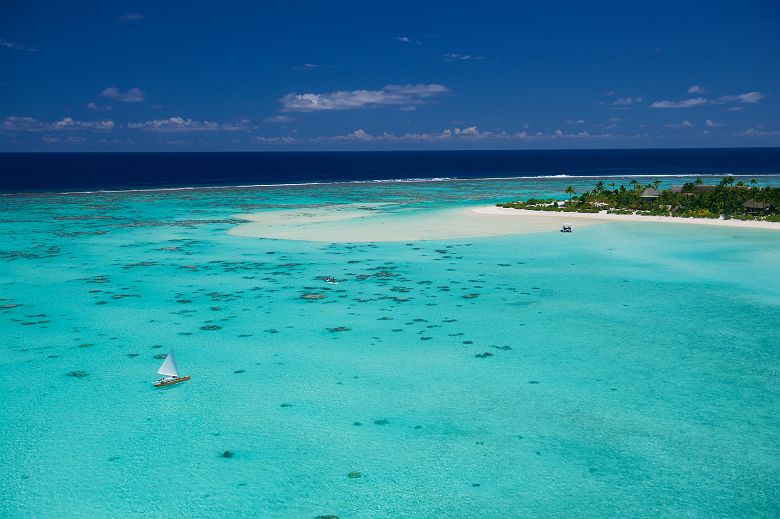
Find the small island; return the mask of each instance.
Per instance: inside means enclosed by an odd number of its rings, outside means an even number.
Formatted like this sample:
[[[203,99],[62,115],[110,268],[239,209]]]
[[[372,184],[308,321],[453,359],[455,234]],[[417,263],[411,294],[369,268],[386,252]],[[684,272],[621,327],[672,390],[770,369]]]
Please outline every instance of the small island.
[[[636,180],[630,180],[628,187],[624,184],[597,182],[592,190],[577,194],[574,186],[568,186],[564,192],[569,195],[569,200],[531,198],[527,200],[495,204],[501,208],[577,213],[603,213],[620,215],[669,216],[688,218],[723,219],[780,222],[780,188],[760,185],[756,179],[751,179],[748,183],[736,180],[734,176],[726,176],[716,185],[705,184],[700,177],[693,181],[659,190],[660,180],[644,185]]]

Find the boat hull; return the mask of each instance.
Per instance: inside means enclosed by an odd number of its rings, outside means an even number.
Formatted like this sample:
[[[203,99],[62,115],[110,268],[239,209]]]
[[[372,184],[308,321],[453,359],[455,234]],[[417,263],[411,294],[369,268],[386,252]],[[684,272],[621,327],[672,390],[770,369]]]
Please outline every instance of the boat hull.
[[[172,385],[180,383],[185,381],[189,381],[191,377],[189,376],[185,376],[183,377],[179,377],[174,379],[166,380],[162,380],[158,381],[153,384],[156,387],[163,387]]]

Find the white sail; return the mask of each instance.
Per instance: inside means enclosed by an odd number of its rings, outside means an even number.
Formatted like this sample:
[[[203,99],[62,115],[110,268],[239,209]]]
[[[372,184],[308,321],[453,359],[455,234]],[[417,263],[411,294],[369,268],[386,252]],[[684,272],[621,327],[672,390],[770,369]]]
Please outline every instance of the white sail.
[[[178,377],[179,375],[175,359],[174,352],[171,348],[170,352],[156,373],[166,376]]]

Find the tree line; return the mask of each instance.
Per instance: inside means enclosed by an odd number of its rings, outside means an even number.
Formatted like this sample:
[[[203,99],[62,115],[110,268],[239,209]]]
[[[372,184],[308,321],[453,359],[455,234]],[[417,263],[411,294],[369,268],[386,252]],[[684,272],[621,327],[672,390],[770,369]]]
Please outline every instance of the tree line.
[[[613,213],[627,213],[672,216],[715,218],[763,219],[780,222],[780,188],[761,185],[755,177],[747,181],[738,180],[733,176],[725,176],[716,185],[705,185],[701,178],[697,178],[673,189],[658,190],[662,180],[656,180],[645,185],[634,179],[627,183],[597,181],[593,189],[578,193],[574,186],[567,186],[563,193],[569,197],[563,202],[556,198],[525,200],[496,205],[507,207],[540,210],[583,212],[596,212],[604,210]],[[646,191],[649,187],[659,192]]]

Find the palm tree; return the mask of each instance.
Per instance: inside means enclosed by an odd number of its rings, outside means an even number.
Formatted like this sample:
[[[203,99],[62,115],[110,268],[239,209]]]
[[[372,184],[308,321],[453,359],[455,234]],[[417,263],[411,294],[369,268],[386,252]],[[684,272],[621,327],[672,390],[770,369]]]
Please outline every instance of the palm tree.
[[[756,187],[758,183],[758,180],[755,178],[751,178],[749,182],[750,183],[752,187]]]
[[[595,190],[598,194],[599,193],[603,192],[605,188],[604,186],[604,182],[602,181],[598,181],[595,186]]]
[[[733,176],[726,176],[720,181],[720,185],[723,186],[729,186],[733,185],[735,181],[735,177]]]
[[[656,179],[653,183],[652,181],[652,185],[657,191],[659,184],[660,186],[661,181],[660,179]]]
[[[616,186],[615,182],[611,182],[609,185],[612,189],[614,191]]]
[[[703,184],[703,180],[699,177],[697,177],[694,181],[693,183],[696,185],[701,185]]]
[[[569,185],[565,190],[565,193],[570,195],[569,201],[572,197],[576,192],[573,186]]]

